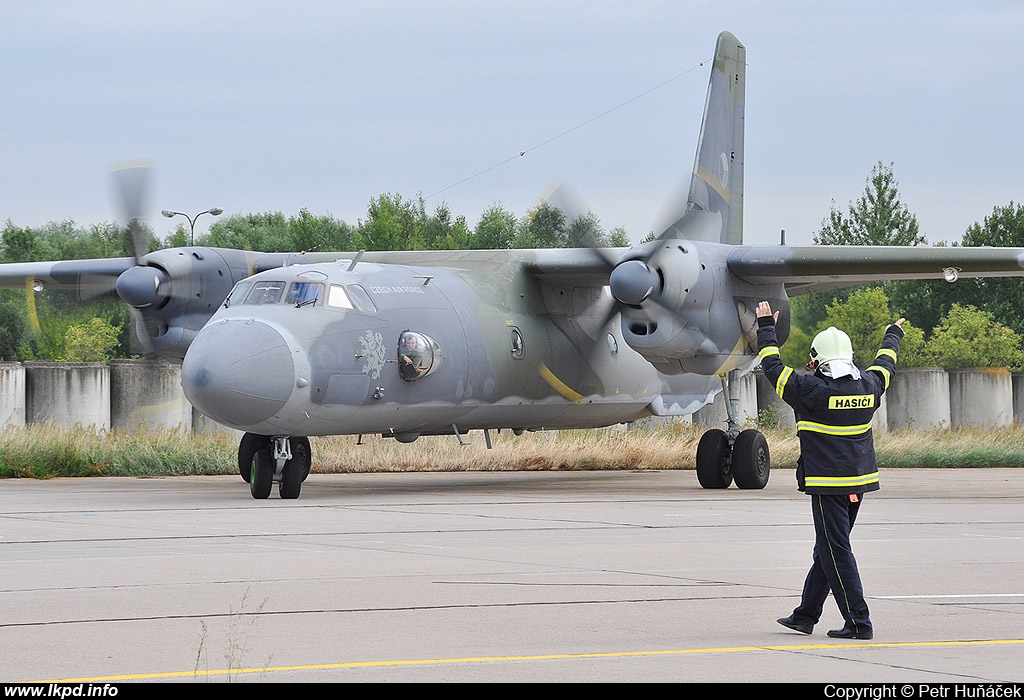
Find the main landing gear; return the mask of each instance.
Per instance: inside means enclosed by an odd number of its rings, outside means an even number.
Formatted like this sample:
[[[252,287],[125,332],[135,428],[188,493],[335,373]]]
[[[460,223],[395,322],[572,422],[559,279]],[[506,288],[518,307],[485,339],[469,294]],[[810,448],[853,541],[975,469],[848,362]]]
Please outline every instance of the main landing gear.
[[[770,473],[770,456],[767,441],[761,432],[751,429],[739,431],[738,398],[735,394],[734,387],[740,375],[739,370],[732,370],[722,378],[726,401],[728,430],[710,429],[703,434],[698,444],[696,455],[696,467],[699,484],[706,489],[725,489],[734,481],[739,489],[763,489],[768,482]]]
[[[238,452],[238,464],[239,472],[243,480],[249,483],[252,496],[256,499],[265,499],[269,497],[274,482],[279,482],[279,494],[282,499],[298,499],[302,483],[308,476],[311,464],[311,449],[309,439],[303,436],[291,437],[274,437],[245,433],[240,442]]]

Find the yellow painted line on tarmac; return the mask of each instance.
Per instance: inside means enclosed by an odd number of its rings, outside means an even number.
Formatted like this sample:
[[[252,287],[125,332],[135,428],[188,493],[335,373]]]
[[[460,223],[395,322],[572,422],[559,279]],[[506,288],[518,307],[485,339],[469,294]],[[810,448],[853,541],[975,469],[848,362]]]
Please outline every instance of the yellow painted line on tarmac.
[[[1024,639],[1004,639],[1000,640],[970,640],[948,641],[835,643],[683,649],[534,655],[525,655],[408,660],[387,660],[305,665],[187,671],[94,677],[70,678],[35,681],[30,683],[89,683],[195,677],[209,677],[264,673],[408,666],[422,666],[463,664],[615,658],[741,653],[768,651],[805,651],[842,649],[956,647],[1024,645]]]

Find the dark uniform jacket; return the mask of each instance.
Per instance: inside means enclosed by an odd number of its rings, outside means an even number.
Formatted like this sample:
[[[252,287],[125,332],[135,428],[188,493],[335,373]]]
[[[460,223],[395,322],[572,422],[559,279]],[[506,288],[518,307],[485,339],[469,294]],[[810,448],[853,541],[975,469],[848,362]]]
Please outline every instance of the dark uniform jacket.
[[[773,317],[760,317],[758,321],[758,349],[764,375],[773,385],[777,394],[794,409],[801,451],[797,472],[798,489],[813,494],[859,494],[880,489],[870,421],[895,371],[897,350],[904,334],[900,326],[890,325],[873,363],[856,380],[849,376],[833,379],[817,371],[812,375],[799,375],[781,362]]]

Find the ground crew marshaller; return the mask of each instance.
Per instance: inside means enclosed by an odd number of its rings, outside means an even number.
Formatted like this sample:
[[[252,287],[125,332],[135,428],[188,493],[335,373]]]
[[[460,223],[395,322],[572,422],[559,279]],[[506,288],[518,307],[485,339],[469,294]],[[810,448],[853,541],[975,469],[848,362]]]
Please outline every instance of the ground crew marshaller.
[[[841,629],[830,630],[827,636],[848,639],[872,639],[873,630],[849,536],[865,493],[880,489],[870,421],[894,373],[904,318],[886,327],[882,345],[871,365],[862,373],[853,362],[853,346],[847,334],[831,326],[813,339],[806,375],[799,375],[781,361],[775,327],[778,316],[764,300],[757,307],[759,357],[764,375],[773,385],[778,395],[794,409],[801,451],[796,474],[799,490],[810,495],[816,537],[811,567],[804,584],[800,605],[788,616],[777,621],[785,627],[809,635],[820,617],[824,603],[830,590],[846,623]]]

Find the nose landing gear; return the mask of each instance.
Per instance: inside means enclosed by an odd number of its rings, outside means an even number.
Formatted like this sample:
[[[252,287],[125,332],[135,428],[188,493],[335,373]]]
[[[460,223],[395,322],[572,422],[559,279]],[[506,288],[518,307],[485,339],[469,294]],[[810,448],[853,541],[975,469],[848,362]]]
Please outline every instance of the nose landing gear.
[[[238,453],[239,472],[243,480],[249,483],[252,497],[256,499],[265,499],[269,497],[274,481],[279,483],[279,494],[282,499],[294,499],[299,497],[302,482],[308,477],[311,464],[311,449],[309,440],[306,436],[284,437],[274,437],[245,433],[240,441]]]

